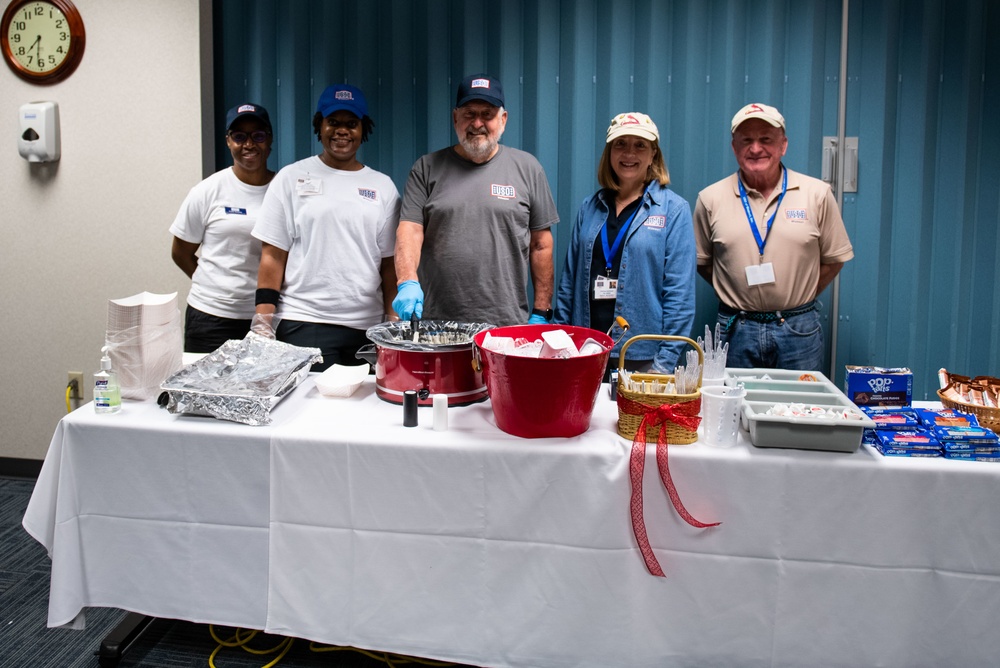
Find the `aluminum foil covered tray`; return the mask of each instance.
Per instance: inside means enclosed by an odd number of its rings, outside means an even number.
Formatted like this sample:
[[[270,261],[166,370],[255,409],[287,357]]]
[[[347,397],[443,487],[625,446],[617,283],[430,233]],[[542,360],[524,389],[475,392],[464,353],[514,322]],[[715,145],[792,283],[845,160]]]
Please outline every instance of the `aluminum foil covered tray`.
[[[266,338],[251,332],[243,340],[229,340],[215,351],[170,376],[160,387],[167,395],[165,406],[170,413],[202,415],[256,426],[271,424],[270,410],[307,376],[313,363],[322,361],[321,351],[317,348],[300,347]]]

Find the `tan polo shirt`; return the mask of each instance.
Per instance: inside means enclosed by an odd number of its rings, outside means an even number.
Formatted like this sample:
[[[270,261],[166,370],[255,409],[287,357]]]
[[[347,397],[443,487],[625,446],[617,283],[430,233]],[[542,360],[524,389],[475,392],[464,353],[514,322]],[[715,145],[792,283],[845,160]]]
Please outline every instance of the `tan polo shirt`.
[[[736,309],[750,311],[772,311],[793,309],[814,299],[822,264],[842,263],[854,258],[853,250],[830,186],[819,179],[788,170],[788,185],[761,257],[739,194],[738,172],[706,188],[699,193],[693,216],[698,265],[713,264],[713,286],[720,301]],[[758,191],[747,188],[748,199],[762,239],[767,235],[767,222],[774,210],[782,190],[779,185],[766,201]],[[775,279],[773,283],[749,286],[745,267],[763,262],[772,262]]]

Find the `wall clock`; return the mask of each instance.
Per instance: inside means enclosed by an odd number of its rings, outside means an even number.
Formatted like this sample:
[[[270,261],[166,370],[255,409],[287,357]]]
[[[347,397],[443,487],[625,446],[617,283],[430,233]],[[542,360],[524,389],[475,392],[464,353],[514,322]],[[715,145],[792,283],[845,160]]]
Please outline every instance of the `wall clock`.
[[[79,12],[70,0],[12,0],[5,11],[0,26],[0,47],[4,61],[18,77],[36,84],[51,84],[62,80],[72,74],[81,60],[85,45],[85,33],[84,24]]]

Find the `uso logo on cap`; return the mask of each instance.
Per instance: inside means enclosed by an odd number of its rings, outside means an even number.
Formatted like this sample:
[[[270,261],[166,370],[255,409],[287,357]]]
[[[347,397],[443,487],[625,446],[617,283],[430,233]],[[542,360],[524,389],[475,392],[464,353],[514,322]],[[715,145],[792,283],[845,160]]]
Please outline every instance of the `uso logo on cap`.
[[[490,89],[490,83],[488,79],[472,79],[470,86],[472,88],[483,88]]]
[[[339,100],[354,100],[352,92],[348,90],[338,90],[335,94],[335,98]]]
[[[256,112],[257,110],[255,106],[250,104],[241,105],[237,110],[237,113],[252,112]]]

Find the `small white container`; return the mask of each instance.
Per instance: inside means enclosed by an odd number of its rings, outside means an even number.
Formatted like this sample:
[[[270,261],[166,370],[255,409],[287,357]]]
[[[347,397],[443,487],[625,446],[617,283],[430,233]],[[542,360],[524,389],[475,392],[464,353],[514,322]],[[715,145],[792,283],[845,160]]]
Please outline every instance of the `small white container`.
[[[350,397],[360,386],[363,381],[369,374],[369,365],[365,364],[353,366],[347,366],[334,364],[316,377],[315,382],[317,388],[322,395],[329,397],[336,397],[343,398]]]

